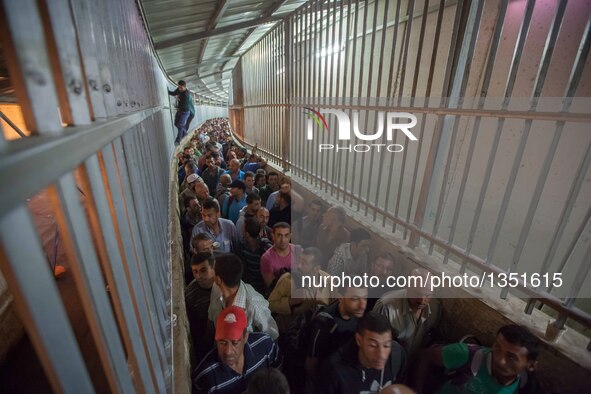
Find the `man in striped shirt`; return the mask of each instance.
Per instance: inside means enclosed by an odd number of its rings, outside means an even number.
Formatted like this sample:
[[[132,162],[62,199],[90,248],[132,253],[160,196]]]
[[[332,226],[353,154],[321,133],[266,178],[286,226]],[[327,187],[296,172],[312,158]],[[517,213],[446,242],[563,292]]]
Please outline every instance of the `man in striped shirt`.
[[[246,314],[242,308],[235,306],[231,306],[224,309],[217,317],[215,334],[216,348],[209,352],[197,367],[195,371],[193,380],[195,392],[200,393],[210,393],[231,394],[245,392],[250,379],[259,368],[277,367],[281,362],[281,356],[275,343],[266,333],[249,333],[247,329],[248,322]]]

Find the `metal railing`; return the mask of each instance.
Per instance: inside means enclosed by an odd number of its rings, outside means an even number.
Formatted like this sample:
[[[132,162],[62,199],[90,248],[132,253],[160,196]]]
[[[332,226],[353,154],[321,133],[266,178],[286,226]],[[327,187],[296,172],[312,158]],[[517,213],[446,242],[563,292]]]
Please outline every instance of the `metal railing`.
[[[110,392],[172,392],[171,260],[170,256],[169,203],[170,170],[175,132],[166,88],[172,85],[158,63],[136,2],[132,0],[84,1],[2,0],[0,8],[3,54],[30,136],[16,141],[0,140],[0,269],[54,392],[89,393],[96,391],[90,373],[66,311],[66,304],[79,304],[87,324]],[[53,276],[27,201],[40,192],[49,194],[51,208],[79,299],[62,300]],[[197,123],[215,114],[200,100],[197,104]]]
[[[584,181],[590,176],[591,136],[586,130],[591,119],[583,81],[589,78],[590,6],[575,2],[560,1],[547,8],[542,2],[434,1],[347,1],[339,2],[311,1],[277,26],[241,58],[244,105],[233,107],[244,111],[244,139],[303,182],[327,194],[396,236],[406,245],[423,251],[459,272],[560,273],[565,281],[561,288],[545,285],[527,287],[520,281],[517,296],[531,299],[524,311],[530,314],[537,299],[558,312],[559,326],[569,317],[591,329],[591,315],[577,306],[577,298],[588,298],[591,247],[587,235],[590,227],[591,191]],[[326,116],[328,130],[315,126],[313,142],[306,137],[310,121],[301,113],[305,108],[342,110],[351,120],[357,111],[361,134],[377,128],[378,111],[414,113],[419,121],[413,130],[419,141],[411,141],[398,132],[390,142],[382,135],[375,143],[400,145],[404,150],[394,154],[374,149],[367,153],[347,154],[319,149],[319,144],[338,146],[352,141],[337,140],[338,121],[332,116]],[[497,295],[506,299],[511,288],[504,286]]]

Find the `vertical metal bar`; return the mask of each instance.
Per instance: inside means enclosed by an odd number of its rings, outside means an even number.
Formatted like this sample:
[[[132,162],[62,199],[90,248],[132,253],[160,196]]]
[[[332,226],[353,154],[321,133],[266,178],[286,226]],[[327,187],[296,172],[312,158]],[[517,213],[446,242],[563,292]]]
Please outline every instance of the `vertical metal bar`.
[[[156,340],[156,335],[151,312],[154,308],[149,301],[139,268],[140,264],[139,257],[136,253],[130,226],[124,194],[127,191],[123,189],[112,144],[102,150],[101,161],[110,191],[108,195],[111,199],[112,208],[116,216],[116,232],[118,229],[121,241],[119,246],[124,252],[124,267],[128,286],[133,289],[136,313],[136,317],[141,324],[140,332],[151,361],[159,392],[165,391],[164,384],[164,367],[159,356],[159,352],[162,348]]]
[[[399,56],[399,60],[396,73],[394,73],[394,66],[396,62],[396,51],[395,49],[397,45],[398,33],[400,22],[400,16],[401,2],[397,2],[397,5],[395,15],[393,31],[393,48],[391,56],[388,85],[386,97],[387,97],[387,105],[390,105],[392,99],[395,91],[394,86],[396,82],[396,77],[399,73],[402,53],[401,49]],[[384,209],[387,213],[389,210],[389,200],[391,193],[391,187],[394,176],[389,176],[388,179],[385,196]],[[389,164],[387,168],[389,169],[393,168],[394,162],[394,155],[390,155]],[[403,31],[403,36],[401,40],[404,47],[404,39],[406,32],[406,25]],[[383,216],[382,226],[385,227],[387,217]],[[396,143],[397,135],[395,135],[394,143]]]
[[[343,37],[344,9],[344,3],[338,4],[335,1],[334,12],[335,18],[334,23],[338,23],[339,26],[338,31],[338,43],[339,49],[338,54],[335,58],[336,66],[334,63],[332,68],[336,70],[333,78],[333,82],[335,87],[335,104],[341,104],[340,90],[341,70],[341,63],[344,57],[346,58],[346,52],[345,47],[348,37]],[[337,171],[337,156],[341,156],[333,152],[332,157],[332,174],[331,179],[332,181],[331,196],[335,194],[338,201],[338,197],[340,188],[339,186],[340,182],[336,175]],[[339,18],[336,17],[338,7],[339,11]],[[333,42],[335,41],[333,35]],[[336,27],[333,31],[336,31]],[[331,94],[332,96],[332,89]]]
[[[470,36],[467,51],[461,57],[465,62],[459,61],[458,72],[462,76],[461,81],[459,86],[454,82],[452,102],[449,104],[456,106],[459,98],[463,96],[470,74],[471,62],[478,35],[478,31],[474,32],[471,27],[478,28],[482,14],[483,3],[479,2],[475,12],[474,23],[470,23],[466,34]],[[436,238],[443,213],[444,202],[446,194],[445,191],[453,157],[459,121],[457,116],[447,117],[444,121],[444,129],[446,124],[452,128],[452,134],[448,144],[449,148],[440,145],[439,151],[437,155],[443,157],[445,150],[448,150],[444,173],[440,190],[439,196],[432,236]],[[434,243],[430,243],[429,254],[433,253]],[[440,142],[446,143],[448,138],[442,138]],[[442,130],[442,134],[447,132],[447,130]]]
[[[284,21],[284,35],[283,39],[284,51],[284,71],[283,76],[285,91],[284,100],[286,104],[290,104],[292,100],[292,85],[293,81],[292,74],[292,68],[291,66],[293,62],[292,55],[292,35],[292,20],[288,19]],[[291,112],[289,107],[284,107],[283,132],[283,149],[284,171],[291,168],[285,164],[293,160],[290,154],[291,150],[291,144],[287,137],[292,135],[291,128]]]
[[[429,75],[427,78],[427,85],[425,89],[426,105],[429,105],[429,99],[431,96],[431,89],[433,85],[433,76],[435,72],[435,66],[437,59],[437,50],[439,46],[439,39],[441,35],[441,26],[443,18],[443,12],[445,9],[445,0],[439,0],[439,9],[437,15],[437,22],[435,26],[435,36],[433,40],[433,49],[431,55],[431,63],[429,66]],[[412,214],[412,210],[416,185],[419,171],[419,165],[421,158],[421,153],[423,149],[423,137],[425,130],[425,126],[427,122],[427,114],[423,114],[421,125],[419,131],[417,150],[417,155],[413,172],[413,179],[411,184],[409,197],[408,200],[408,210],[406,213],[406,222],[410,224],[410,217]],[[405,227],[404,232],[404,238],[406,240],[407,230]]]
[[[351,73],[350,98],[354,98],[354,76],[356,75],[355,66],[355,59],[357,42],[358,22],[359,0],[355,0],[355,15],[353,33],[353,47],[351,59],[351,67],[352,65]],[[351,155],[346,155],[344,180],[343,185],[344,198],[343,203],[346,199],[347,185],[349,166],[349,159]],[[353,190],[354,180],[352,180],[351,187],[351,195]],[[350,207],[352,207],[353,199],[350,199]],[[352,169],[353,174],[355,169]]]
[[[494,252],[507,209],[509,201],[526,144],[528,138],[531,125],[531,120],[526,120],[526,126],[522,134],[513,163],[510,175],[506,185],[501,206],[487,253],[485,261],[489,264],[491,264]],[[516,58],[520,59],[523,48],[528,34],[535,3],[535,0],[528,0],[524,17],[515,51]],[[516,73],[510,73],[508,84],[513,85],[516,78]],[[508,106],[511,95],[506,95],[504,99],[504,107]],[[499,126],[504,125],[504,120],[500,119]]]
[[[312,82],[314,77],[313,68],[313,56],[315,56],[313,48],[313,43],[314,37],[312,33],[313,23],[314,23],[312,17],[314,15],[314,9],[310,3],[306,19],[308,43],[308,55],[306,60],[307,80],[308,82],[306,92],[306,104],[313,105],[311,98],[313,97],[312,88]],[[311,150],[305,149],[303,168],[307,169],[310,168],[309,164],[312,155]],[[306,172],[306,181],[310,182],[310,172]]]
[[[363,98],[363,75],[361,72],[363,65],[363,59],[364,59],[367,34],[367,21],[369,5],[369,0],[365,0],[364,4],[364,8],[362,30],[362,39],[359,60],[359,68],[356,98]],[[365,160],[364,154],[361,159],[361,167],[359,171],[359,187],[357,193],[357,212],[360,208],[361,193]],[[351,195],[355,196],[355,183],[357,172],[355,166],[352,167]],[[365,127],[367,129],[368,115],[366,112],[365,117]],[[353,205],[353,198],[350,203],[351,208]],[[367,106],[367,96],[364,100]],[[372,72],[370,67],[369,74],[370,76]],[[363,105],[360,101],[359,105]]]
[[[324,47],[325,54],[319,58],[319,77],[323,80],[322,91],[322,98],[325,103],[331,102],[327,98],[329,75],[329,62],[328,58],[333,49],[329,47],[329,35],[330,37],[329,28],[329,24],[330,7],[325,8],[323,4],[320,25],[321,30],[320,43],[322,43],[322,32],[324,31],[325,34]],[[328,158],[323,154],[320,159],[320,166],[316,166],[316,172],[321,182],[320,187],[324,186],[326,191],[326,186],[328,182],[328,174],[324,172],[324,167],[325,161],[328,166]],[[323,133],[323,138],[327,143],[329,140],[329,136]],[[326,26],[323,28],[324,21]]]
[[[365,98],[367,105],[371,107],[371,88],[373,79],[374,55],[377,28],[378,6],[377,2],[373,3],[374,10],[372,28],[370,49],[369,54],[370,60],[369,67],[369,71],[367,75],[367,88]],[[369,205],[367,202],[370,197],[371,178],[370,174],[364,174],[366,159],[365,153],[362,157],[358,194],[359,196],[357,209],[360,210],[361,200],[363,199],[365,207],[365,215],[367,215]],[[367,2],[364,23],[364,39],[366,38],[367,32],[365,24],[367,20],[369,4]],[[363,196],[362,191],[364,178],[368,181],[367,195]],[[367,132],[370,114],[366,111],[364,132]],[[373,150],[371,152],[369,173],[371,171],[371,166],[373,163]],[[377,112],[374,116],[374,128],[377,118],[381,115]]]
[[[434,171],[435,163],[435,158],[441,137],[440,132],[442,126],[443,120],[442,116],[438,116],[435,128],[434,136],[431,142],[424,173],[416,209],[415,214],[414,223],[417,228],[421,229],[423,224],[424,215],[432,176]],[[460,17],[464,3],[464,0],[459,0],[456,6],[456,11],[455,20],[451,43],[448,55],[448,58],[442,91],[442,96],[446,94],[450,82],[454,55],[456,51],[457,38],[459,29],[459,23]],[[418,247],[419,236],[416,232],[412,232],[409,241],[409,245],[413,248]]]
[[[80,2],[70,0],[70,7],[76,32],[78,50],[80,55],[80,60],[84,70],[84,82],[86,86],[86,93],[90,101],[92,110],[90,116],[96,118],[104,118],[107,116],[100,86],[99,68],[95,48],[95,43],[87,2]]]
[[[125,355],[106,292],[102,275],[89,232],[85,214],[80,203],[80,196],[72,173],[63,175],[57,182],[56,186],[49,189],[53,202],[56,219],[70,264],[81,300],[110,388],[115,392],[121,391],[126,392],[133,391],[133,385],[130,378]]]
[[[532,222],[552,163],[561,137],[565,122],[557,122],[557,126],[551,143],[546,154],[524,222],[520,234],[508,272],[514,272],[517,268],[518,263],[531,227]],[[554,48],[560,29],[566,6],[565,0],[559,2],[554,19],[547,38],[536,80],[532,94],[533,99],[530,107],[530,111],[535,111],[548,71]],[[580,73],[575,78],[570,80],[569,89],[574,95],[580,79]],[[571,100],[564,101],[560,112],[568,112],[570,108]],[[533,120],[526,120],[525,129],[530,130]],[[505,298],[508,292],[508,288],[504,288],[501,293],[501,298]]]
[[[388,12],[390,2],[384,2],[384,6],[382,24],[380,44],[380,53],[378,63],[378,69],[376,95],[375,95],[377,104],[381,105],[380,101],[383,69],[383,63],[387,28]],[[376,220],[378,204],[380,194],[380,190],[382,182],[377,182],[375,194],[375,198],[373,210],[373,220]],[[371,191],[372,182],[368,181],[367,194],[367,201],[365,213],[366,217],[368,214],[369,200],[371,195],[370,191]],[[378,179],[382,179],[384,164],[383,160],[380,160],[378,171]],[[373,167],[375,158],[374,151],[372,150],[370,164]],[[374,18],[374,26],[377,24],[376,15]],[[374,3],[374,6],[377,10],[377,3]],[[372,54],[373,52],[373,40],[372,42]],[[382,140],[385,140],[382,135]]]
[[[53,132],[60,132],[62,128],[57,107],[58,99],[56,93],[49,60],[46,50],[46,43],[42,26],[42,22],[36,0],[4,0],[2,4],[4,13],[0,12],[0,29],[5,61],[22,110],[23,116],[28,130],[35,134],[39,133],[42,124],[44,133]]]
[[[90,124],[90,117],[88,111],[88,104],[86,100],[86,91],[78,51],[76,37],[68,2],[67,0],[51,1],[51,6],[45,2],[40,3],[42,10],[42,15],[50,17],[45,22],[48,34],[46,36],[50,50],[52,63],[59,101],[60,112],[64,123],[78,125],[85,125]]]
[[[508,4],[508,0],[504,0],[500,6],[494,32],[492,37],[491,48],[489,52],[487,63],[483,77],[483,81],[481,91],[481,98],[478,103],[478,110],[484,109],[484,98],[486,97],[489,87],[495,60],[500,40],[504,25],[504,20]],[[456,203],[448,240],[448,245],[453,244],[457,222],[459,217],[460,209],[463,198],[475,147],[477,136],[477,131],[480,125],[481,117],[477,116],[474,123],[465,165],[460,186],[459,194]],[[443,262],[446,264],[449,254],[446,250]],[[461,271],[463,274],[467,265],[463,262]],[[468,238],[472,238],[474,234],[470,233]]]
[[[47,262],[31,217],[25,206],[20,206],[0,219],[0,268],[15,302],[16,308],[39,357],[52,388],[56,392],[73,393],[93,393],[94,389],[92,384],[53,277],[47,267]],[[22,240],[27,240],[27,247],[22,247]]]
[[[156,314],[150,316],[157,321],[153,323],[155,337],[159,352],[164,373],[166,374],[166,359],[163,353],[164,349],[164,332],[166,332],[165,325],[171,323],[166,320],[161,300],[156,298],[155,289],[159,289],[160,281],[149,281],[151,276],[147,269],[145,262],[147,261],[142,244],[142,240],[138,224],[136,210],[132,195],[126,162],[122,152],[121,139],[116,139],[113,143],[116,163],[118,167],[120,180],[127,209],[126,212],[131,229],[135,252],[138,258],[138,266],[140,271],[143,284],[146,288],[145,292],[147,301],[150,308],[148,308]]]
[[[95,230],[95,238],[101,242],[101,248],[106,252],[106,259],[101,258],[103,270],[106,274],[113,298],[116,312],[128,356],[137,377],[136,384],[138,390],[153,393],[157,384],[147,360],[147,356],[141,341],[140,328],[136,319],[132,302],[133,297],[127,282],[116,234],[111,212],[108,202],[108,194],[103,181],[97,156],[95,154],[85,162],[86,172],[82,179],[85,184],[85,190],[91,190],[92,194],[86,198],[93,198],[89,205],[95,206],[97,217],[92,219],[99,222],[100,228]]]
[[[398,101],[400,106],[403,95],[408,57],[408,52],[414,16],[414,1],[412,1],[412,5],[409,5],[409,10],[407,26],[405,36],[404,55],[403,55],[401,79]],[[428,1],[425,1],[423,16],[420,33],[419,34],[419,42],[417,50],[417,59],[415,65],[415,75],[411,89],[410,105],[413,106],[416,90],[416,80],[420,66],[420,62],[424,33],[424,26],[426,22],[426,18],[428,6]],[[408,151],[408,139],[405,138],[402,162],[401,165],[399,178],[399,182],[397,186],[398,191],[396,201],[394,212],[394,217],[399,218],[399,213],[400,203],[402,199],[402,194]],[[396,222],[393,223],[392,231],[396,232]],[[398,137],[396,134],[395,141],[397,141]]]
[[[576,274],[574,278],[574,282],[571,286],[571,290],[568,297],[565,299],[564,304],[568,307],[572,307],[577,299],[577,297],[591,269],[591,264],[588,263],[591,261],[591,244],[589,244],[587,251],[580,264]],[[589,218],[585,224],[589,225]]]
[[[347,85],[349,58],[349,39],[351,27],[351,0],[347,0],[347,10],[346,21],[343,15],[345,10],[342,7],[341,24],[345,21],[346,25],[346,31],[344,36],[340,35],[344,45],[343,58],[344,62],[342,76],[342,93],[338,94],[338,104],[344,104],[347,93]],[[338,158],[336,166],[337,168],[337,172],[335,180],[335,184],[338,185],[336,192],[336,198],[338,202],[340,199],[340,193],[342,189],[344,192],[343,184],[341,181],[341,173],[343,166],[343,155],[334,155],[339,157]],[[343,202],[345,199],[345,195],[343,192]],[[337,83],[337,85],[340,81],[340,74]]]

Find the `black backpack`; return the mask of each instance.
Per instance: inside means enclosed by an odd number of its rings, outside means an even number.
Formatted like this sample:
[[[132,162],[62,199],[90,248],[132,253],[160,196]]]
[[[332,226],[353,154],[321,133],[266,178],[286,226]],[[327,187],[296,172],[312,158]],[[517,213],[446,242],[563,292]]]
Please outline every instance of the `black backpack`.
[[[328,305],[318,305],[302,313],[296,317],[285,335],[285,345],[289,348],[290,354],[293,354],[297,357],[305,357],[309,341],[312,339],[313,319],[320,319],[332,322],[333,326],[330,331],[335,331],[337,323],[332,315],[325,310],[338,301],[335,301]]]

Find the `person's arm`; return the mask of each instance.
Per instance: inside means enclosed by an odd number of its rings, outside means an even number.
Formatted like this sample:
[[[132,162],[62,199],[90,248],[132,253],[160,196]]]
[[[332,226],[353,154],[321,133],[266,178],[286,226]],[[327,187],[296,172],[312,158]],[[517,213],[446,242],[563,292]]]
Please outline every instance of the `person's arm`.
[[[344,268],[344,264],[343,257],[340,251],[340,248],[338,248],[330,259],[327,266],[327,271],[330,275],[334,276],[338,276],[339,275],[343,272]]]
[[[169,95],[174,96],[178,95],[179,93],[178,87],[176,90],[172,91],[171,91],[167,89]]]
[[[282,277],[278,282],[274,289],[271,293],[268,298],[269,308],[273,313],[277,313],[286,315],[290,315],[291,313],[290,303],[291,283],[286,277]],[[289,274],[285,273],[284,276]]]
[[[292,188],[290,192],[291,198],[292,210],[299,213],[299,212],[303,212],[305,208],[305,205],[303,197]]]
[[[271,314],[271,313],[268,307],[268,303],[263,297],[259,295],[262,301],[264,301],[265,307],[261,306],[255,309],[253,313],[253,328],[255,332],[263,332],[268,334],[273,340],[277,340],[279,333],[277,325]]]
[[[266,287],[269,287],[272,282],[274,278],[271,259],[268,253],[266,252],[261,256],[260,265],[261,276]]]

